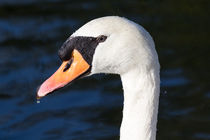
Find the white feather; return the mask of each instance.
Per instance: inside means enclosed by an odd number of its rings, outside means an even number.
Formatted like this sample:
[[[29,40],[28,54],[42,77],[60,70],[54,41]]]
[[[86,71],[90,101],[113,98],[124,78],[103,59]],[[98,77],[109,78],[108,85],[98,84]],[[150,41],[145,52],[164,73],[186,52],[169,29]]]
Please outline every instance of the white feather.
[[[100,35],[107,35],[108,37],[106,41],[98,45],[95,51],[93,59],[92,66],[91,74],[100,73],[109,73],[120,74],[123,86],[124,92],[124,100],[123,117],[120,132],[120,140],[155,140],[156,136],[156,129],[158,109],[160,81],[159,74],[159,63],[157,54],[155,50],[155,46],[152,38],[146,30],[141,26],[125,18],[114,16],[109,16],[96,19],[89,22],[76,31],[72,36],[91,36],[96,37]]]

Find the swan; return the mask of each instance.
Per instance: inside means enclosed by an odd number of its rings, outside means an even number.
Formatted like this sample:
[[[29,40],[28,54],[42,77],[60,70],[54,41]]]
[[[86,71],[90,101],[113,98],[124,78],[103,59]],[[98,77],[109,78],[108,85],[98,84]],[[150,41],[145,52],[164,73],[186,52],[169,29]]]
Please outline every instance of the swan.
[[[58,55],[63,62],[57,71],[40,86],[37,93],[37,97],[40,98],[58,89],[79,78],[99,73],[106,73],[119,74],[121,78],[124,94],[123,116],[120,131],[120,140],[156,140],[156,129],[159,99],[160,85],[160,77],[159,75],[160,67],[157,53],[156,53],[154,41],[148,32],[141,26],[134,22],[127,19],[127,18],[115,16],[107,16],[91,20],[76,31],[67,39],[58,51]]]

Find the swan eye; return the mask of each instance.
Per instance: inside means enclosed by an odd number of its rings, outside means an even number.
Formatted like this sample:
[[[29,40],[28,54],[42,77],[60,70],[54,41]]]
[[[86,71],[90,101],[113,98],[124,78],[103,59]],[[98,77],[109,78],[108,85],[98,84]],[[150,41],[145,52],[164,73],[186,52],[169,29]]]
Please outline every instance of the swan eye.
[[[97,40],[99,43],[104,42],[107,38],[107,36],[103,35],[101,35],[97,37]]]

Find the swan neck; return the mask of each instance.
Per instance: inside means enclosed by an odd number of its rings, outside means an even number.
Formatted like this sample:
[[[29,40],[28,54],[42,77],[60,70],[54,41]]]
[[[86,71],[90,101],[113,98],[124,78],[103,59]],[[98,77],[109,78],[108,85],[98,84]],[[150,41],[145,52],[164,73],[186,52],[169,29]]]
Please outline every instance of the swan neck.
[[[159,70],[143,70],[135,69],[121,75],[122,85],[123,83],[124,97],[123,117],[120,132],[120,140],[155,140],[156,138],[156,132],[157,116],[158,112],[159,94],[159,87],[160,83],[159,76]]]

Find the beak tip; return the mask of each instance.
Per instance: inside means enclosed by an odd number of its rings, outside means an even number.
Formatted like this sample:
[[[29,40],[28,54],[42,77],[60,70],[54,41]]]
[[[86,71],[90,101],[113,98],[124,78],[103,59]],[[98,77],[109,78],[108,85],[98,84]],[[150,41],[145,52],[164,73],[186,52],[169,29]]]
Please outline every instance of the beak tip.
[[[41,88],[39,88],[37,92],[36,99],[38,100],[42,98],[43,97],[44,97],[41,93],[39,89]]]
[[[43,84],[37,88],[37,93],[36,98],[37,100],[45,96],[46,94],[47,96],[47,90],[46,92],[47,88],[44,86],[43,85]]]
[[[39,100],[43,97],[38,95],[37,95],[36,98],[38,100]]]

